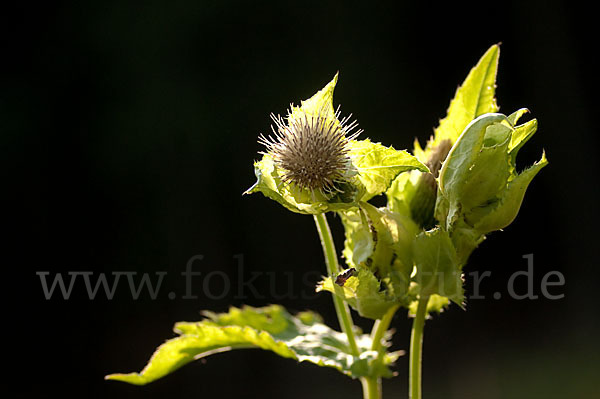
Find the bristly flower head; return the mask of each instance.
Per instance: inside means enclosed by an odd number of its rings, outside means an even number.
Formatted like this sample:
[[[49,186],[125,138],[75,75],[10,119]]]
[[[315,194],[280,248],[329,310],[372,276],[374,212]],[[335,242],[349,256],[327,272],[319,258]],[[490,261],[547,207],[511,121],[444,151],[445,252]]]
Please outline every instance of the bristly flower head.
[[[259,135],[259,143],[265,146],[267,151],[261,153],[270,155],[277,167],[281,169],[281,181],[293,188],[326,195],[342,191],[339,186],[352,174],[352,163],[348,155],[350,148],[350,141],[355,139],[362,131],[356,129],[359,124],[355,121],[350,121],[351,115],[340,120],[339,106],[334,112],[332,98],[337,79],[337,73],[332,81],[310,99],[301,102],[300,108],[291,105],[286,118],[271,113],[273,136]]]
[[[270,114],[276,126],[271,126],[274,135],[266,137],[261,134],[258,141],[267,148],[267,153],[272,156],[276,165],[282,169],[282,182],[313,192],[318,191],[324,194],[329,194],[335,192],[341,192],[338,183],[342,183],[351,170],[352,166],[348,153],[350,149],[349,142],[358,136],[363,130],[355,130],[358,125],[357,121],[350,121],[351,115],[341,119],[339,106],[332,119],[325,104],[322,104],[315,114],[308,113],[300,107],[295,116],[293,104],[288,114],[287,121],[279,115]]]
[[[386,191],[399,173],[415,169],[427,171],[427,167],[405,151],[399,151],[368,140],[355,140],[361,132],[356,121],[351,120],[351,115],[341,118],[340,110],[333,107],[333,96],[338,74],[322,89],[298,106],[291,105],[286,117],[273,115],[272,136],[259,135],[259,143],[265,146],[261,160],[253,163],[257,181],[245,194],[260,192],[294,212],[312,215],[358,207],[360,203]]]

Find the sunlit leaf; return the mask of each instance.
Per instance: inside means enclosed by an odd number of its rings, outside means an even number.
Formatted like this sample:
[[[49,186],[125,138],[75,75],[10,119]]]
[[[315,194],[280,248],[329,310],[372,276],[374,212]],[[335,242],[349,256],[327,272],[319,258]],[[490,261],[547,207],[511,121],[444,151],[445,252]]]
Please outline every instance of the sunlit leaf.
[[[351,276],[341,283],[342,284],[341,290],[336,290],[336,283],[335,278],[329,277],[325,278],[317,287],[317,291],[328,291],[334,294],[338,294],[363,317],[374,319],[380,319],[391,307],[398,306],[398,302],[384,291],[381,290],[381,283],[368,268],[359,266],[355,276]]]
[[[462,284],[461,266],[458,262],[457,254],[447,231],[438,228],[432,231],[422,233],[415,239],[413,255],[416,268],[416,273],[415,280],[419,286],[419,297],[426,297],[435,294],[448,298],[462,307],[464,299]]]
[[[420,145],[416,142],[414,153],[422,162],[426,162],[428,153],[445,140],[449,140],[454,143],[469,123],[477,117],[486,113],[493,113],[498,111],[495,96],[496,79],[500,49],[498,45],[493,45],[488,49],[468,75],[461,86],[457,89],[456,93],[449,106],[446,117],[441,120],[432,140],[428,142],[425,150],[421,149]]]
[[[432,294],[429,298],[427,306],[427,314],[434,313],[440,313],[447,307],[448,307],[450,302],[448,298],[436,294]],[[414,317],[416,314],[418,305],[418,301],[414,301],[409,304],[408,310],[408,315]]]
[[[303,118],[307,115],[317,117],[325,117],[329,120],[335,121],[336,123],[340,123],[335,116],[335,110],[333,104],[333,95],[338,79],[338,73],[336,73],[332,80],[324,87],[316,93],[311,98],[301,101],[301,106],[292,106],[292,111],[289,116],[290,119]]]
[[[385,192],[390,186],[393,180],[402,172],[414,170],[428,171],[428,168],[408,152],[396,150],[392,147],[386,147],[378,143],[372,143],[369,139],[358,141],[352,141],[349,155],[354,166],[358,172],[357,178],[365,189],[364,194],[359,200],[366,201],[375,196]]]
[[[514,220],[518,213],[526,191],[531,181],[540,170],[548,164],[544,153],[541,159],[529,168],[522,172],[509,182],[507,187],[503,192],[497,203],[490,205],[489,208],[484,210],[485,216],[471,217],[478,220],[475,225],[475,229],[482,234],[501,229],[509,225]]]
[[[235,349],[250,348],[258,348],[271,351],[280,356],[302,362],[306,361],[321,366],[334,368],[345,374],[354,378],[366,376],[392,376],[388,366],[395,361],[399,353],[386,353],[381,357],[371,349],[372,341],[368,335],[357,334],[357,342],[361,355],[356,357],[351,354],[345,334],[335,331],[323,324],[319,316],[311,312],[303,312],[294,317],[279,305],[274,305],[263,308],[245,307],[241,309],[233,308],[227,313],[219,314],[206,312],[207,319],[199,322],[184,322],[175,324],[175,331],[181,335],[166,342],[158,348],[144,369],[140,373],[117,374],[108,375],[106,379],[126,382],[137,385],[144,385],[168,375],[189,362],[210,355]]]

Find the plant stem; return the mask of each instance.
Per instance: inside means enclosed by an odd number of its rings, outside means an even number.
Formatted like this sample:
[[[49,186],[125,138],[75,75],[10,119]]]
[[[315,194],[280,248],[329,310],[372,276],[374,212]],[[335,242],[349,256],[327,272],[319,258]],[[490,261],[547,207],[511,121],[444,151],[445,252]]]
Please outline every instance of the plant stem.
[[[339,267],[336,250],[327,220],[324,214],[314,215],[315,221],[322,245],[329,277],[334,278],[339,271]],[[358,348],[354,334],[352,318],[347,303],[342,300],[340,296],[334,294],[332,296],[341,329],[346,334],[351,351],[354,356],[359,356],[360,352]],[[381,342],[395,312],[398,307],[393,307],[381,320],[377,320],[375,323],[372,337],[374,338],[372,346],[373,350],[379,351],[382,347]],[[381,379],[372,377],[364,377],[360,379],[363,389],[363,399],[381,399]],[[337,291],[341,287],[335,286]]]
[[[409,399],[421,399],[421,373],[422,351],[423,332],[426,315],[427,305],[429,298],[428,296],[419,299],[417,310],[413,323],[411,335],[410,353],[409,382]]]
[[[326,263],[328,275],[334,279],[339,270],[339,267],[337,255],[331,232],[325,214],[314,215],[315,221],[322,245]],[[334,294],[332,296],[336,312],[341,329],[346,334],[351,352],[355,356],[359,356],[360,353],[355,339],[353,327],[354,327],[350,311],[346,302],[344,302],[340,296]],[[336,289],[341,289],[341,287],[336,286]]]
[[[360,379],[362,384],[363,390],[363,399],[381,399],[381,379],[372,377],[364,377]]]
[[[382,341],[396,311],[399,307],[399,305],[390,308],[382,318],[376,320],[373,326],[371,335],[372,341],[372,350],[378,352],[381,357],[383,352],[379,352],[383,349]],[[382,393],[381,378],[362,378],[361,382],[363,386],[363,398],[368,399],[381,399]]]
[[[371,335],[372,341],[372,350],[379,352],[382,348],[382,342],[385,333],[388,329],[393,317],[395,313],[399,307],[399,305],[391,307],[382,318],[375,321],[372,331]]]

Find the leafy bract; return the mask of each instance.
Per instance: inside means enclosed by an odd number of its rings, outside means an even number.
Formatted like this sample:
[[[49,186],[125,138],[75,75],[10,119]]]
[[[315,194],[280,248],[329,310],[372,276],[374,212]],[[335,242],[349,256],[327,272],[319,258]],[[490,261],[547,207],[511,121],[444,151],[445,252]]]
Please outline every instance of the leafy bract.
[[[462,190],[468,180],[468,176],[484,145],[484,141],[488,128],[500,124],[504,122],[508,124],[506,116],[499,114],[485,114],[472,121],[465,129],[456,143],[452,148],[440,172],[440,189],[450,201],[455,200],[454,195],[464,195]]]
[[[400,151],[396,150],[392,147],[386,147],[378,143],[372,143],[369,139],[358,141],[352,141],[349,155],[352,163],[358,172],[358,178],[361,184],[364,188],[364,193],[360,199],[362,201],[367,201],[373,197],[386,191],[390,186],[393,180],[402,172],[413,170],[428,171],[427,167],[406,151]]]
[[[509,225],[516,218],[524,197],[527,187],[538,172],[549,163],[543,153],[541,159],[533,165],[513,178],[508,184],[495,203],[491,205],[485,214],[475,224],[474,229],[482,234],[501,229]]]
[[[449,230],[460,264],[464,264],[470,254],[490,232],[504,228],[514,220],[519,210],[526,190],[533,178],[547,163],[545,155],[535,164],[521,173],[517,173],[516,164],[516,156],[519,149],[536,131],[537,123],[535,119],[520,125],[515,125],[528,110],[521,109],[507,117],[501,114],[485,114],[475,119],[460,136],[447,158],[440,173],[438,194],[435,211],[436,218],[441,222],[441,227]]]
[[[407,217],[411,217],[410,204],[416,193],[418,181],[418,172],[414,172],[410,172],[401,174],[393,181],[391,187],[386,191],[387,201],[387,207],[393,212],[395,212]]]
[[[486,114],[479,117],[469,124],[452,149],[440,172],[439,183],[438,202],[436,208],[436,215],[446,229],[471,229],[478,233],[468,238],[474,242],[478,241],[477,235],[481,236],[492,231],[505,227],[513,221],[517,214],[527,187],[537,172],[547,164],[545,156],[536,164],[519,175],[516,171],[516,154],[522,143],[532,136],[537,125],[534,120],[518,126],[512,126],[525,111],[520,110],[508,117],[501,114]]]
[[[354,206],[355,198],[349,197],[345,203],[343,199],[338,202],[334,201],[330,201],[331,198],[318,191],[312,192],[306,190],[302,190],[284,183],[281,178],[281,170],[277,166],[270,154],[265,154],[261,160],[254,165],[257,182],[243,194],[248,194],[260,192],[267,197],[279,203],[291,211],[304,214],[319,214],[332,210],[348,208]],[[340,199],[339,195],[336,199]]]
[[[335,295],[339,295],[343,299],[362,316],[367,318],[376,319],[381,319],[391,307],[398,306],[398,301],[386,290],[381,290],[381,283],[375,276],[372,271],[365,267],[358,267],[358,271],[356,276],[352,276],[345,280],[341,289],[336,289],[336,283],[333,277],[326,277],[317,287],[317,291],[328,291]]]
[[[516,169],[516,157],[520,149],[533,135],[537,130],[537,120],[533,119],[521,125],[516,125],[521,116],[530,111],[524,108],[512,114],[508,117],[510,122],[516,127],[512,134],[508,149],[510,156],[511,173]]]
[[[369,260],[375,249],[375,245],[377,240],[376,233],[374,234],[369,226],[369,222],[365,212],[360,209],[356,209],[339,213],[345,232],[345,240],[344,244],[343,255],[348,265],[355,268],[362,264],[367,265],[373,262]]]
[[[409,218],[390,211],[386,208],[378,208],[368,203],[361,203],[361,209],[366,214],[369,228],[375,242],[375,248],[367,262],[367,266],[378,273],[383,278],[388,277],[395,286],[396,296],[405,295],[412,267],[412,243],[419,230],[418,226]]]
[[[107,379],[126,382],[137,385],[144,385],[167,375],[193,360],[213,354],[234,349],[249,348],[258,348],[272,351],[280,356],[301,362],[306,361],[320,366],[331,367],[353,378],[368,376],[375,377],[392,376],[388,366],[395,361],[399,353],[383,353],[381,357],[377,352],[371,350],[372,340],[368,335],[357,335],[357,344],[361,353],[358,357],[352,355],[345,334],[335,331],[323,324],[319,316],[311,312],[303,312],[294,317],[279,305],[273,305],[262,308],[245,307],[241,309],[231,308],[228,313],[218,314],[206,312],[207,319],[199,322],[185,322],[177,323],[174,328],[179,336],[166,342],[158,348],[146,366],[140,373],[118,374],[107,375]]]
[[[306,100],[302,100],[300,107],[292,105],[291,112],[289,116],[290,119],[301,119],[307,116],[318,117],[316,116],[323,117],[324,116],[327,120],[331,120],[338,124],[340,124],[335,115],[335,110],[333,104],[333,95],[338,79],[338,74],[337,72],[333,79],[324,87],[310,98]]]
[[[438,228],[431,231],[421,233],[414,242],[414,250],[413,254],[416,270],[415,280],[418,285],[418,293],[420,297],[428,297],[435,294],[448,298],[461,307],[464,299],[462,284],[461,266],[458,262],[458,258],[453,244],[447,231]]]
[[[470,185],[468,180],[473,178],[473,174],[482,171],[483,175],[475,175],[475,181],[480,182],[487,182],[490,175],[495,173],[498,165],[495,164],[497,151],[490,155],[488,152],[482,153],[485,138],[489,128],[490,132],[494,132],[494,127],[503,123],[510,125],[506,117],[501,114],[485,114],[472,121],[465,129],[451,150],[440,172],[439,183],[439,191],[445,197],[449,205],[446,226],[450,226],[454,221],[464,205],[463,201],[471,201],[470,196],[474,195],[478,198],[493,195],[497,190],[492,193],[482,191],[482,187]],[[506,150],[499,155],[506,158]],[[477,162],[478,166],[474,172],[473,168]]]

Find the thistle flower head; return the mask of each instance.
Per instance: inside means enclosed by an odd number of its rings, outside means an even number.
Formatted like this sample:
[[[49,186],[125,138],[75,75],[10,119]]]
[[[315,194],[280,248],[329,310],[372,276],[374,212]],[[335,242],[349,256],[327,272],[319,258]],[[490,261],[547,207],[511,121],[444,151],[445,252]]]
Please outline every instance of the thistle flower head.
[[[279,115],[271,114],[273,136],[260,135],[259,142],[265,146],[268,154],[272,156],[276,165],[282,170],[282,181],[295,187],[313,192],[317,191],[326,194],[340,191],[339,184],[352,172],[352,165],[348,153],[350,149],[349,142],[358,136],[363,130],[356,130],[358,123],[350,120],[351,115],[341,119],[339,106],[332,117],[324,103],[314,113],[304,112],[301,107],[296,109],[292,106],[285,119]]]
[[[259,135],[259,143],[265,146],[261,160],[254,163],[254,170],[258,181],[244,193],[249,194],[259,192],[294,212],[314,215],[332,211],[339,211],[358,207],[360,203],[385,192],[399,173],[415,169],[428,171],[427,167],[405,151],[399,151],[368,140],[355,140],[362,131],[358,129],[358,123],[349,116],[342,118],[339,108],[333,107],[333,95],[338,77],[337,73],[328,84],[308,99],[301,101],[300,106],[291,106],[286,116],[272,115],[272,135]]]

